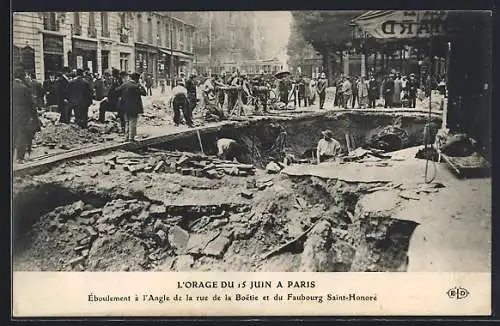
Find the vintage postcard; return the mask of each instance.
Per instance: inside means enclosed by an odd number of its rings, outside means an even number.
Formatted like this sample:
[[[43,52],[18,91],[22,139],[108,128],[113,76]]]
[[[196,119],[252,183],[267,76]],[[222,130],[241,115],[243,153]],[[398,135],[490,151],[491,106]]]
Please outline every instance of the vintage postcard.
[[[492,13],[488,11],[426,11],[368,10],[364,11],[42,12],[12,12],[12,141],[13,179],[12,215],[13,317],[166,316],[485,316],[491,314],[491,157]]]

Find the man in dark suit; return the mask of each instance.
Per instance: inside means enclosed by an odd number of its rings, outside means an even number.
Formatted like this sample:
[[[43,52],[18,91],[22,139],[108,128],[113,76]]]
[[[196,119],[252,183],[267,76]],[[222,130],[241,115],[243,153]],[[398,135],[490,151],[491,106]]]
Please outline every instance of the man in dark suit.
[[[140,75],[137,73],[133,73],[130,79],[117,88],[116,92],[120,94],[121,99],[119,104],[121,112],[123,112],[126,123],[126,140],[131,142],[135,141],[135,137],[137,132],[137,122],[139,114],[143,114],[143,105],[141,96],[146,96],[147,94],[146,89],[139,83]]]
[[[69,83],[70,79],[69,77],[70,71],[69,67],[64,67],[62,72],[59,76],[56,82],[56,92],[58,109],[60,114],[60,123],[69,123],[72,113],[72,108],[68,104],[69,99],[68,88]]]
[[[82,128],[87,128],[88,118],[88,111],[89,107],[92,103],[93,97],[93,92],[89,83],[85,80],[83,70],[81,69],[77,69],[77,74],[76,78],[70,81],[68,86],[69,100],[69,104],[75,111],[75,116],[76,124]]]
[[[188,117],[185,117],[187,125],[190,127],[193,127],[192,118],[192,114],[197,104],[197,99],[196,86],[197,88],[196,79],[196,75],[197,77],[196,71],[193,70],[188,79],[187,79],[185,83],[185,87],[187,91],[187,96],[189,103],[187,113]]]
[[[27,151],[31,147],[31,143],[34,135],[33,124],[37,121],[38,117],[31,90],[26,81],[26,75],[24,69],[21,68],[14,71],[13,93],[13,147],[16,151],[17,163],[23,163]]]

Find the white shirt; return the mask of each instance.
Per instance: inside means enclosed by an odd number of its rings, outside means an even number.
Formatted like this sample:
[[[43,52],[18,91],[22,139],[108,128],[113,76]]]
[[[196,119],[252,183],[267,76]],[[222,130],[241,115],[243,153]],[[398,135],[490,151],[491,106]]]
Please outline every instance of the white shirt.
[[[327,140],[323,138],[318,142],[317,149],[317,154],[320,156],[325,155],[332,156],[336,156],[341,150],[341,146],[339,142],[333,138],[328,141]]]
[[[219,156],[225,153],[231,145],[236,143],[236,141],[232,139],[224,138],[222,138],[218,140],[217,141],[218,154]]]
[[[172,90],[172,94],[168,101],[168,102],[171,107],[172,103],[172,102],[176,95],[183,94],[187,96],[187,90],[184,86],[180,85],[176,85]]]

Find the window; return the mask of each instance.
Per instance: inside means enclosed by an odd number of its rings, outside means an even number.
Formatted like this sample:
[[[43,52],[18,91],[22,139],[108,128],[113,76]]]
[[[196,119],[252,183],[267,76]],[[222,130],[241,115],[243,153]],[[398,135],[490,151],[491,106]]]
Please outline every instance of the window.
[[[44,23],[44,29],[47,30],[54,31],[58,31],[59,29],[59,24],[57,18],[56,13],[50,12],[52,13],[45,13],[43,17]]]
[[[148,43],[150,44],[154,44],[153,41],[153,36],[152,19],[150,18],[148,18]]]
[[[157,44],[158,46],[162,46],[162,33],[161,22],[159,19],[157,22]]]
[[[101,12],[101,36],[109,38],[110,37],[109,24],[108,17],[108,13],[106,12]]]
[[[126,53],[120,53],[120,70],[123,71],[129,71],[129,60],[130,54]]]
[[[74,12],[73,15],[73,20],[74,26],[81,26],[80,21],[80,13],[78,12]]]
[[[90,38],[94,38],[98,35],[95,34],[97,34],[95,26],[95,13],[93,12],[89,12],[88,14],[89,19],[88,26],[88,35]]]
[[[139,42],[143,42],[143,32],[142,17],[139,13],[137,16],[137,27],[138,25],[137,34],[137,41]]]
[[[165,31],[165,43],[166,47],[170,47],[170,25],[167,21]]]

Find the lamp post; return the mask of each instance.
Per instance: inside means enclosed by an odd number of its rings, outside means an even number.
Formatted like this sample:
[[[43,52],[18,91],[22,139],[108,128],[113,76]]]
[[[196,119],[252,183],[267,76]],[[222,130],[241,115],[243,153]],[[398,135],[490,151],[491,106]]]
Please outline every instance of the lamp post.
[[[173,54],[173,19],[171,19],[170,30],[170,46],[171,50],[170,63],[170,72],[171,84],[171,88],[174,88],[174,64],[173,59],[174,61]]]

